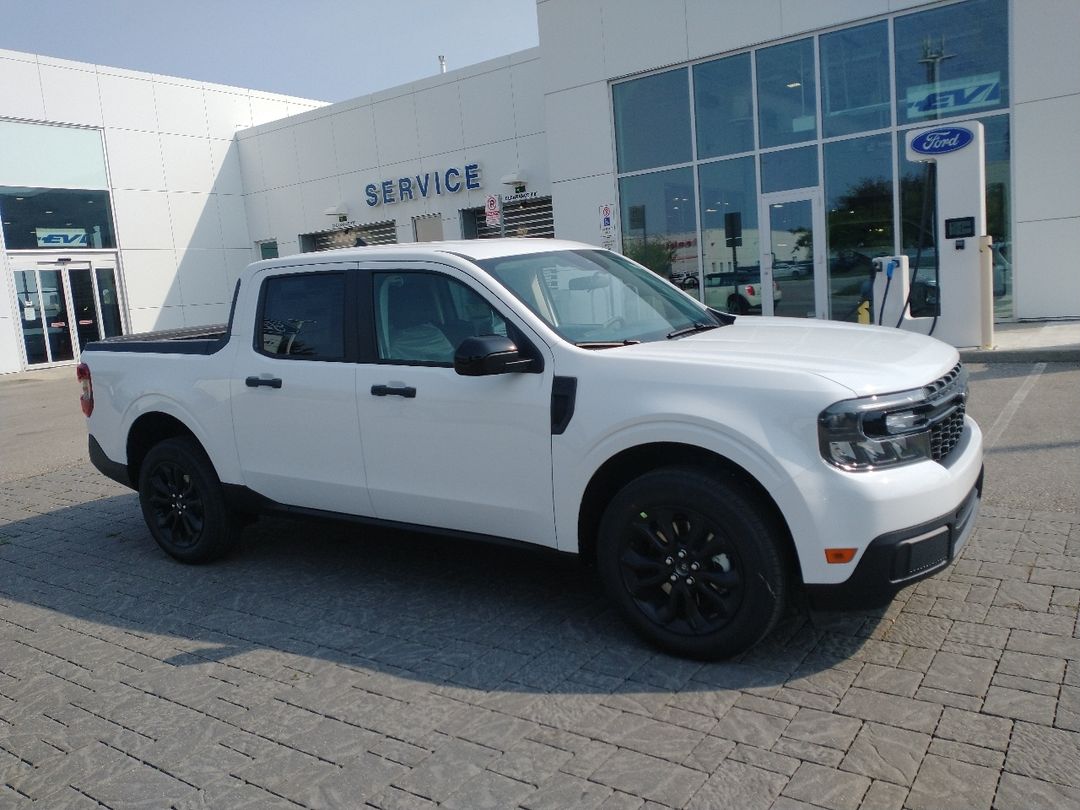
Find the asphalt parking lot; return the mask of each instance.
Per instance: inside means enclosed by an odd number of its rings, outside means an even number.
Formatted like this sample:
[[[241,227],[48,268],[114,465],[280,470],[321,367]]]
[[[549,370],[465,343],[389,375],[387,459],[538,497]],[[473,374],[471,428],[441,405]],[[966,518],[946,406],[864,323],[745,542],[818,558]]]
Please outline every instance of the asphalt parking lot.
[[[268,519],[248,529],[239,553],[208,567],[179,566],[159,551],[143,525],[135,495],[107,480],[83,461],[83,429],[70,370],[0,380],[0,807],[101,808],[375,807],[380,808],[807,808],[1055,808],[1080,806],[1080,427],[1076,411],[1080,365],[1063,363],[972,364],[972,412],[987,435],[987,487],[977,531],[951,569],[906,591],[882,611],[853,614],[792,613],[768,641],[735,661],[705,665],[658,654],[627,631],[589,573],[567,559],[422,536]]]

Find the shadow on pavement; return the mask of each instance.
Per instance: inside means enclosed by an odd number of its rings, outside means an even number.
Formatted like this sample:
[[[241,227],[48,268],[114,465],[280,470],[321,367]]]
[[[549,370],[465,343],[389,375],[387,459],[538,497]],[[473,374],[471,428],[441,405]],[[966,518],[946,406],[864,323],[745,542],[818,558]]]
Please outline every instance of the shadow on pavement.
[[[883,618],[899,610],[899,601],[886,611],[809,617],[805,610],[795,608],[764,643],[734,661],[706,664],[667,657],[633,635],[604,596],[592,572],[572,558],[414,534],[285,519],[264,519],[246,530],[241,546],[229,558],[208,566],[182,566],[160,551],[143,525],[135,494],[118,494],[44,512],[45,493],[20,488],[24,518],[0,522],[0,602],[15,602],[60,614],[31,613],[53,624],[78,619],[77,632],[183,668],[216,662],[279,680],[331,664],[382,672],[426,683],[467,689],[533,693],[601,693],[619,688],[629,678],[636,691],[740,690],[787,685],[825,697],[833,692],[828,670],[858,653]],[[0,487],[0,498],[17,492]]]

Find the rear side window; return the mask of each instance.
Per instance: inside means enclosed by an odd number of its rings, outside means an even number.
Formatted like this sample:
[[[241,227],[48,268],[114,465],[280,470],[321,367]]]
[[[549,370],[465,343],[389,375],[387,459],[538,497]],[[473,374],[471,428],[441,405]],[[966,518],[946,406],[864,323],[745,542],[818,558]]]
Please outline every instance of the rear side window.
[[[260,316],[261,332],[256,338],[256,350],[268,355],[290,359],[315,360],[343,360],[345,355],[345,278],[343,273],[306,273],[295,275],[270,277],[264,281],[261,294]]]

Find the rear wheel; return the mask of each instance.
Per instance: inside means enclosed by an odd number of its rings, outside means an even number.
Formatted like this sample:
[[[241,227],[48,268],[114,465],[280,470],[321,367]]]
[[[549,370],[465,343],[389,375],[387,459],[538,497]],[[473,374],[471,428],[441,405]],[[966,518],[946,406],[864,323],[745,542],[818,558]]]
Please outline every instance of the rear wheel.
[[[139,484],[140,503],[146,523],[158,545],[173,558],[188,563],[209,562],[226,554],[235,544],[241,529],[240,521],[227,509],[221,484],[211,463],[198,443],[187,437],[175,437],[160,442],[148,452],[140,467]]]
[[[729,297],[727,304],[728,311],[735,314],[747,314],[749,311],[749,302],[740,295],[733,295]]]
[[[661,648],[677,655],[705,659],[728,658],[754,645],[772,630],[782,613],[789,585],[783,557],[785,539],[771,514],[755,494],[731,477],[691,468],[665,468],[642,475],[624,487],[611,502],[601,520],[597,563],[606,589],[636,631]]]

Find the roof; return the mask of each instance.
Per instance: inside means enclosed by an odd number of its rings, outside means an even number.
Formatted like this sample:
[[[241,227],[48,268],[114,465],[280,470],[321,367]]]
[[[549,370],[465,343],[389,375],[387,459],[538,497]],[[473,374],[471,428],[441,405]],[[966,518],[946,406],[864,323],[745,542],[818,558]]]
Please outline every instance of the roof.
[[[430,260],[439,258],[448,253],[471,260],[481,260],[506,256],[564,250],[601,249],[595,246],[573,241],[538,238],[500,238],[414,243],[343,248],[313,253],[295,254],[256,263],[261,267],[294,266],[300,258],[305,263],[341,262],[346,261],[375,261],[393,258],[399,260]]]

